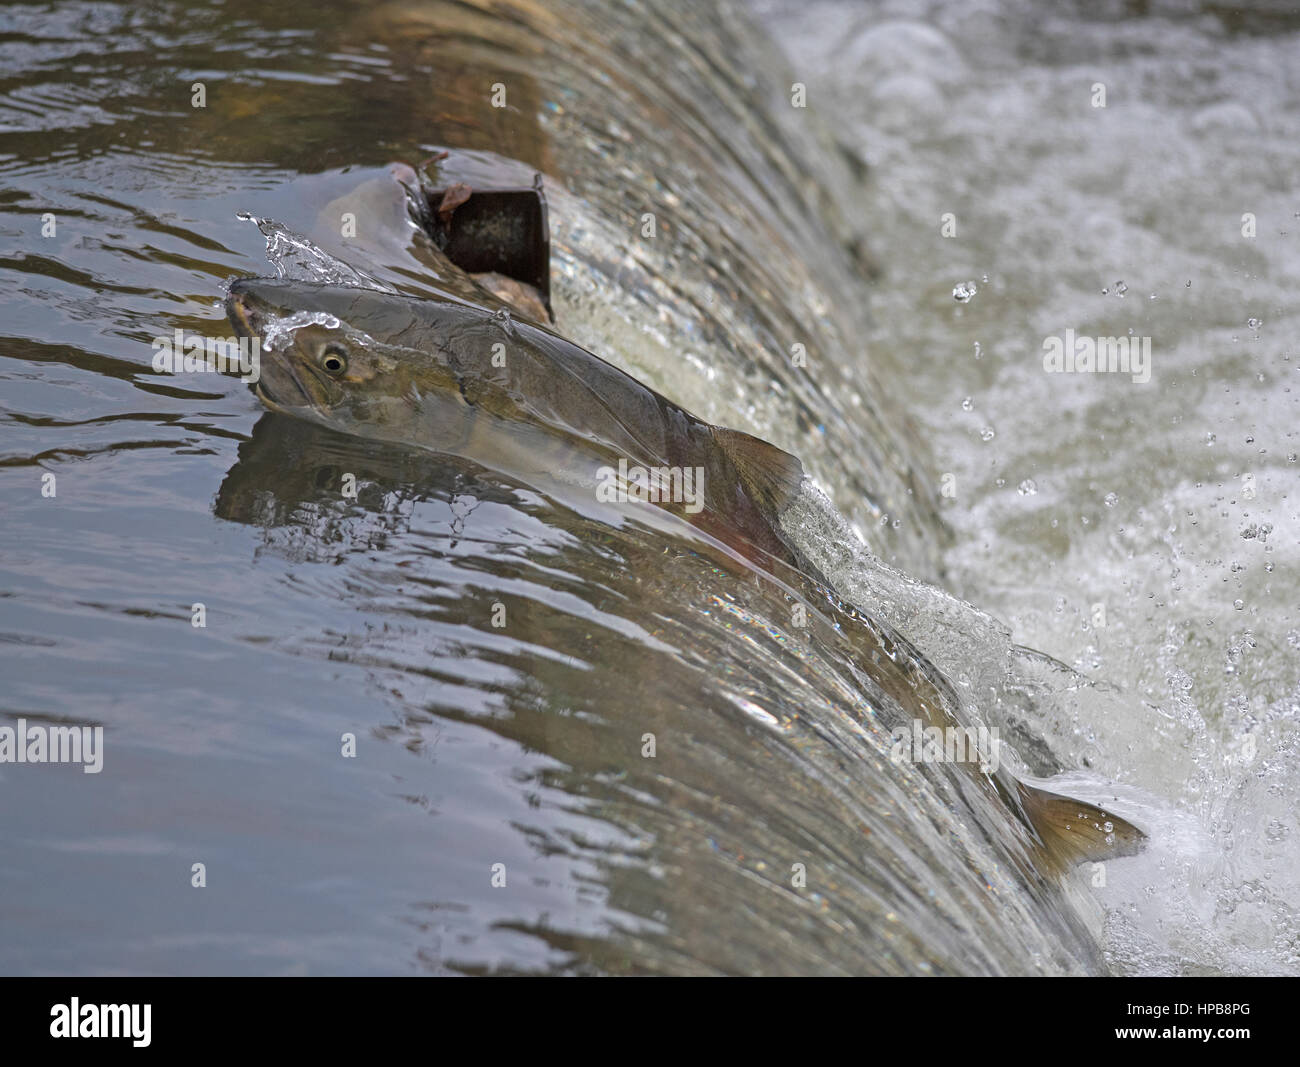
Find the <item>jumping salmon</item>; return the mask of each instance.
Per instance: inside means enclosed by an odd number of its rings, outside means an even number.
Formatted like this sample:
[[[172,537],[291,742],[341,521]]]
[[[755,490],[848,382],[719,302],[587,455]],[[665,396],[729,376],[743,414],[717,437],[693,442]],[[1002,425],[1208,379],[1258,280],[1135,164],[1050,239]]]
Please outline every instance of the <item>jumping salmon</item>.
[[[813,602],[833,619],[823,639],[840,644],[920,725],[960,728],[959,700],[943,678],[905,639],[838,600],[781,526],[781,516],[802,486],[805,471],[797,458],[750,434],[709,424],[554,331],[451,295],[423,298],[338,286],[248,278],[232,284],[226,306],[237,333],[261,339],[265,362],[255,391],[269,408],[349,433],[465,458],[525,479],[566,482],[597,491],[614,487],[627,500],[650,502],[684,519]],[[978,776],[1035,833],[1046,868],[1135,852],[1145,836],[1134,826],[1101,808],[1021,783],[1004,770]]]

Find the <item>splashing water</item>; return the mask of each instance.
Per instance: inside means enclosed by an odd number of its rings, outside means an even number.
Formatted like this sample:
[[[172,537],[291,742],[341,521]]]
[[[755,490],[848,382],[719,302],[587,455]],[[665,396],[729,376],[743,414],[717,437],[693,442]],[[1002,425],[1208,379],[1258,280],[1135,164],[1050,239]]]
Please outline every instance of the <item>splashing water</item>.
[[[1281,768],[1296,759],[1300,719],[1300,604],[1296,478],[1297,362],[1281,332],[1261,323],[1292,320],[1300,250],[1293,237],[1294,204],[1266,175],[1300,171],[1300,134],[1288,79],[1300,33],[1296,18],[1266,4],[1171,6],[1118,18],[1074,4],[1040,16],[1011,1],[930,4],[924,23],[901,3],[868,9],[828,0],[807,5],[771,0],[760,6],[800,76],[837,111],[840,136],[873,167],[861,209],[890,268],[875,289],[876,343],[921,403],[914,411],[957,490],[944,511],[957,536],[945,558],[949,588],[1003,619],[1014,639],[1052,654],[1045,663],[1013,655],[1020,678],[1000,706],[1043,740],[1018,746],[1029,763],[1100,770],[1158,838],[1144,855],[1108,871],[1104,937],[1110,964],[1122,973],[1300,973],[1300,874],[1296,790]],[[1151,337],[1153,377],[1146,386],[1042,372],[1042,343],[1069,327],[1082,336]],[[994,261],[993,283],[957,317],[948,293],[952,278]],[[978,441],[979,426],[947,415],[972,393],[997,437]],[[1040,491],[1030,498],[998,493],[999,481],[1033,472]],[[1286,533],[1262,545],[1243,533],[1267,524]],[[960,358],[977,335],[988,343],[978,364]],[[1122,299],[1132,286],[1161,297],[1135,303]],[[945,213],[955,220],[955,239],[942,236]],[[980,106],[944,107],[947,100],[980,101]]]
[[[550,4],[542,22],[535,5],[385,5],[322,27],[317,7],[288,0],[274,16],[239,1],[215,14],[102,3],[92,35],[74,9],[14,9],[11,45],[39,46],[40,64],[17,65],[5,95],[5,232],[25,235],[4,266],[8,545],[0,608],[10,712],[102,721],[112,745],[105,774],[5,778],[40,827],[1,826],[6,899],[23,901],[25,922],[0,940],[6,971],[547,971],[1025,973],[1296,970],[1294,777],[1297,710],[1293,408],[1277,402],[1297,365],[1285,348],[1291,253],[1263,229],[1249,246],[1220,208],[1249,193],[1263,220],[1284,200],[1267,175],[1297,172],[1285,107],[1265,124],[1226,117],[1192,74],[1168,98],[1076,112],[1072,87],[1093,82],[1072,49],[1093,40],[1132,86],[1180,69],[1165,40],[1229,67],[1255,107],[1279,91],[1294,34],[1259,35],[1135,17],[1110,28],[1074,14],[1024,20],[1013,4],[938,4],[930,27],[818,2],[774,12],[795,76],[734,7]],[[226,332],[211,295],[229,273],[266,273],[261,239],[230,216],[250,206],[281,277],[418,291],[437,262],[416,252],[406,216],[340,241],[337,203],[395,159],[424,160],[446,144],[495,175],[501,154],[544,176],[552,210],[555,305],[562,331],[712,422],[749,430],[800,456],[813,476],[785,522],[842,592],[914,642],[951,683],[973,721],[1000,728],[1010,767],[1133,817],[1153,834],[1146,854],[1107,865],[1104,889],[1076,873],[1059,892],[1036,879],[1025,834],[961,778],[890,762],[888,727],[899,703],[829,639],[793,625],[785,594],[685,532],[488,472],[265,414],[236,382],[151,374],[149,340],[177,329]],[[1158,375],[1149,388],[1042,375],[1041,338],[1085,323],[1104,335],[1155,334]],[[223,864],[232,910],[202,918],[156,886],[178,884],[174,859],[201,850]],[[140,88],[214,66],[223,72],[222,106],[176,112]],[[495,109],[428,93],[428,68],[461,85],[510,81],[511,107]],[[32,220],[50,203],[70,206],[56,238],[32,238]],[[1101,300],[1099,287],[1121,276],[1160,301]],[[878,254],[887,265],[866,318],[862,288]],[[1248,316],[1269,319],[1257,342],[1229,344]],[[954,300],[958,278],[979,278],[979,299]],[[805,110],[787,96],[796,75],[813,89]],[[159,77],[157,38],[182,41]],[[510,872],[508,890],[485,888],[496,863]],[[951,472],[955,495],[939,497],[934,470]],[[32,488],[57,474],[55,498]]]
[[[266,239],[266,257],[278,278],[327,285],[340,285],[374,289],[383,292],[396,292],[394,288],[332,255],[304,236],[273,220],[241,211],[235,215],[242,221],[253,222]]]

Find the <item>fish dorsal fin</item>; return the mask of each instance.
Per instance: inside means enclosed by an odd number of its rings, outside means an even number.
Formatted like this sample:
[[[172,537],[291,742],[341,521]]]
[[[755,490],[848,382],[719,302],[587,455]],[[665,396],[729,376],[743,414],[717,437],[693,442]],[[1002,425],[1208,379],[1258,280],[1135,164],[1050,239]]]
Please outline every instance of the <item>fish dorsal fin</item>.
[[[804,476],[803,468],[799,459],[765,441],[744,432],[713,426],[711,431],[715,440],[734,465],[748,493],[760,506],[773,515],[779,515],[790,502],[798,491]]]
[[[1018,782],[1020,796],[1025,812],[1039,837],[1049,863],[1063,871],[1081,862],[1095,862],[1137,853],[1147,836],[1131,823],[1092,804],[1057,794]]]

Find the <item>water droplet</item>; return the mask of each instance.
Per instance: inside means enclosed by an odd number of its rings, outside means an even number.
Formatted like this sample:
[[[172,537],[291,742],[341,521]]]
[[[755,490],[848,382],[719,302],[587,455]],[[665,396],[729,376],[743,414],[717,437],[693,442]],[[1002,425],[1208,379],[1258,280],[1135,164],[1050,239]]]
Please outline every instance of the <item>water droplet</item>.
[[[977,291],[976,284],[973,280],[958,284],[952,291],[953,298],[961,303],[968,303],[976,294]]]
[[[494,313],[494,317],[508,335],[514,336],[516,332],[512,317],[508,308],[500,308]]]
[[[990,427],[984,427],[980,432],[981,439],[986,442],[991,441],[995,436],[995,431]]]
[[[1023,496],[1031,496],[1037,494],[1037,486],[1033,479],[1025,479],[1018,485],[1018,493]]]
[[[1104,497],[1104,503],[1107,508],[1114,508],[1118,503],[1119,499],[1117,493],[1111,492]]]
[[[1117,294],[1122,298],[1128,289],[1126,283],[1121,280],[1115,282],[1114,287]]]
[[[1207,446],[1212,446],[1215,442],[1217,438],[1216,434],[1212,432],[1208,432],[1206,435],[1206,442]]]
[[[1261,319],[1252,317],[1247,320],[1247,325],[1250,329],[1258,331],[1263,324]]]
[[[981,343],[977,341],[974,344],[974,353],[977,360],[982,358],[982,348]]]
[[[1236,610],[1243,610],[1244,604],[1241,599],[1234,600],[1233,605]]]
[[[968,396],[963,398],[961,406],[964,411],[971,411],[973,408],[973,402],[971,397]]]

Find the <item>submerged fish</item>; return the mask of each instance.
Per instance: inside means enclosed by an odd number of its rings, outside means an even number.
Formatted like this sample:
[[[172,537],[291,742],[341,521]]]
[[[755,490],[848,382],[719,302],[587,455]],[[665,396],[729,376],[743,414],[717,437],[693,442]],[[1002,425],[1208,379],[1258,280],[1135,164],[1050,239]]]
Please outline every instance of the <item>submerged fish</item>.
[[[805,476],[799,459],[747,433],[711,425],[549,329],[449,295],[424,299],[346,287],[255,279],[233,282],[226,306],[238,333],[261,338],[265,361],[256,392],[269,408],[347,433],[465,458],[524,479],[596,492],[610,471],[689,471],[668,499],[629,493],[685,520],[780,583],[791,595],[815,605],[823,642],[836,645],[920,725],[961,728],[960,701],[946,681],[905,639],[838,599],[782,527],[781,515],[800,490]],[[1135,852],[1145,837],[1134,825],[1097,807],[1019,782],[1003,768],[975,774],[1034,834],[1045,869]]]

